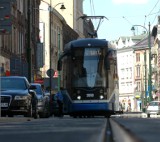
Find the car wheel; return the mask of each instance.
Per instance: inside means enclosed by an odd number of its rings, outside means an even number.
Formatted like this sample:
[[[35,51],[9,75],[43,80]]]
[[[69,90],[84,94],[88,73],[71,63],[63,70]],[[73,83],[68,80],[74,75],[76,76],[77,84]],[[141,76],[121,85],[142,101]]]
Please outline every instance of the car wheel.
[[[44,118],[44,117],[43,113],[39,113],[39,118]]]
[[[38,117],[38,115],[37,110],[33,115],[34,119],[37,119]]]
[[[8,117],[13,117],[13,115],[14,114],[10,113],[9,112]]]
[[[23,116],[28,117],[32,117],[32,105],[31,103],[29,108],[30,109],[28,109],[26,114]]]
[[[35,105],[33,109],[35,110],[31,111],[34,113],[32,115],[34,119],[37,119],[38,118],[38,114],[37,105]]]
[[[43,111],[40,115],[40,118],[48,118],[50,115],[49,106],[46,105],[48,104],[46,104],[43,109]]]
[[[48,114],[47,116],[47,110],[48,109],[44,108],[42,113],[39,113],[39,117],[42,118],[47,118]]]
[[[46,110],[46,118],[50,117],[50,114],[49,105],[46,105],[45,112]]]

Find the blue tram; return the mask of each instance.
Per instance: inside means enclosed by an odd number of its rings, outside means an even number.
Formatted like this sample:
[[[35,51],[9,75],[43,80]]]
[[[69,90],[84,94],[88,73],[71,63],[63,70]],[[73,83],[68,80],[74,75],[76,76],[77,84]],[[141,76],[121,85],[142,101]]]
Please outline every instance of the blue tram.
[[[108,41],[102,39],[88,38],[80,39],[72,41],[65,45],[64,51],[61,55],[58,61],[58,70],[61,71],[61,78],[62,82],[61,86],[65,89],[65,103],[66,109],[69,114],[74,117],[79,116],[93,116],[98,115],[108,117],[113,114],[119,111],[118,88],[117,64],[116,55],[116,49],[112,48]]]

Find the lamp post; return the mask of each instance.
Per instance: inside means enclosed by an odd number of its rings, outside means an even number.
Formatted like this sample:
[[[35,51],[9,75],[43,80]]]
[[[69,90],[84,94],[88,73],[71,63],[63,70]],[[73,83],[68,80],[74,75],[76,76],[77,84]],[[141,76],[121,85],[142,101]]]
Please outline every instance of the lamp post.
[[[138,26],[143,27],[146,31],[148,36],[148,40],[149,54],[149,76],[148,83],[149,97],[149,101],[153,100],[152,99],[152,80],[151,82],[152,78],[152,74],[151,59],[151,42],[150,27],[150,21],[149,23],[149,27],[148,31],[147,28],[141,25],[133,25],[131,29],[131,30],[135,30],[135,28],[133,27]],[[146,74],[147,76],[146,69],[146,48],[145,51],[144,55],[145,67],[145,101],[147,104],[147,94],[146,96],[147,88],[147,81]]]
[[[52,92],[52,76],[51,72],[52,64],[51,66],[52,61],[51,54],[52,56],[51,52],[52,48],[51,41],[52,36],[51,35],[52,31],[51,33],[51,12],[52,0],[50,0],[49,11],[49,24],[50,22],[49,29],[49,42],[50,40],[49,44],[49,48],[50,46],[49,51],[50,57],[49,58],[50,62],[49,66],[50,65],[49,69],[50,67],[50,84],[49,82],[50,86],[50,96]]]
[[[60,32],[59,30],[58,37],[58,61],[60,57]],[[61,77],[60,71],[58,71],[58,91],[60,91],[60,87]]]
[[[51,42],[53,38],[52,35],[52,30],[51,30],[53,18],[52,17],[52,12],[53,14],[52,7],[52,0],[50,0],[49,11],[49,21],[50,25],[49,23],[49,28],[50,32],[49,30],[50,42],[50,50],[49,48],[50,56],[49,58],[50,62],[50,71],[52,68],[52,52],[51,54],[52,48],[52,42]],[[52,78],[53,76],[51,74],[51,70],[50,72],[50,93],[51,95],[52,87]],[[54,8],[59,5],[61,4],[60,10],[61,9],[63,9],[61,10],[66,9],[63,3],[59,3],[55,5]],[[59,76],[60,76],[58,72],[58,91],[59,91],[59,87],[60,81],[59,82],[60,77]],[[59,40],[59,45],[58,46],[60,46],[60,41]],[[58,47],[58,52],[59,50],[59,48],[61,47]],[[59,54],[58,57],[59,59]]]
[[[48,19],[49,23],[48,21],[49,25],[49,68],[47,72],[47,74],[49,77],[49,91],[51,95],[52,91],[52,79],[55,72],[52,68],[52,44],[53,34],[52,27],[53,23],[52,25],[53,19],[53,9],[54,8],[59,5],[61,4],[60,10],[61,9],[66,9],[63,3],[59,3],[57,4],[53,7],[52,6],[52,0],[50,0],[50,1],[49,3],[45,1],[42,0],[42,2],[46,3],[48,5],[49,13],[49,21]],[[42,10],[44,9],[39,9]]]
[[[31,60],[31,49],[30,45],[31,47],[30,43],[30,39],[31,41],[30,36],[31,36],[30,33],[31,35],[30,23],[31,25],[30,20],[30,16],[31,12],[30,7],[30,0],[28,0],[28,4],[27,2],[28,7],[27,12],[28,12],[27,15],[28,20],[28,24],[27,31],[28,29],[27,38],[27,43],[28,41],[27,50],[27,55],[28,69],[28,79],[30,83],[32,79],[30,78],[32,77],[31,74],[32,63]]]
[[[152,101],[152,72],[151,59],[151,41],[150,28],[150,21],[149,24],[149,33],[148,37],[149,51],[149,101]]]

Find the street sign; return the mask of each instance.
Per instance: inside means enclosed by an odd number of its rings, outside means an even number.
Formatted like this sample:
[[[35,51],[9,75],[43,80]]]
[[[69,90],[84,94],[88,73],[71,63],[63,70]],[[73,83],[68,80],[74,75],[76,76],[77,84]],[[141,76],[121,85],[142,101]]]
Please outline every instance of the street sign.
[[[53,69],[48,69],[47,72],[46,72],[49,77],[53,77],[53,76],[55,72]]]
[[[58,78],[58,71],[55,71],[53,78],[54,76],[54,78]]]

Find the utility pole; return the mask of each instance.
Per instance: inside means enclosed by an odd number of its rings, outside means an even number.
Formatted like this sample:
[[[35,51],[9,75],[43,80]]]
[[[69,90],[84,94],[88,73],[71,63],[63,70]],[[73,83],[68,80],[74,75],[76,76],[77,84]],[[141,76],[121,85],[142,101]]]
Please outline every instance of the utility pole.
[[[144,56],[144,60],[145,72],[145,104],[144,104],[146,107],[147,103],[147,93],[146,95],[147,87],[147,71],[146,58],[146,48],[145,50]]]
[[[60,32],[59,30],[58,37],[58,61],[60,57]],[[60,71],[58,71],[58,91],[60,91],[61,77]]]
[[[49,11],[49,26],[50,24],[49,28],[49,32],[50,40],[49,38],[50,42],[50,47],[49,45],[50,49],[49,51],[50,53],[50,58],[49,56],[50,60],[49,58],[50,62],[50,96],[52,92],[52,77],[53,77],[51,72],[52,66],[51,62],[52,64],[52,56],[51,58],[52,54],[51,51],[52,47],[51,43],[52,44],[51,40],[52,38],[52,33],[51,29],[52,23],[51,22],[52,14],[51,16],[52,12],[52,0],[50,0]]]
[[[149,30],[148,39],[149,53],[149,78],[148,82],[149,96],[149,102],[152,101],[152,72],[151,59],[152,59],[151,54],[151,41],[150,28],[150,21],[149,23]]]
[[[28,81],[31,82],[31,70],[32,66],[31,63],[31,49],[30,45],[31,47],[30,43],[31,39],[30,41],[31,34],[30,36],[31,33],[30,28],[31,21],[30,23],[30,11],[31,13],[30,4],[30,0],[28,0],[28,8],[27,13],[28,11],[27,15],[28,13],[27,17],[28,15],[28,25],[27,29],[28,27],[27,41],[28,42],[27,47],[27,55],[28,69]]]

